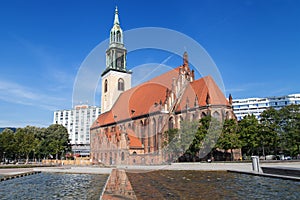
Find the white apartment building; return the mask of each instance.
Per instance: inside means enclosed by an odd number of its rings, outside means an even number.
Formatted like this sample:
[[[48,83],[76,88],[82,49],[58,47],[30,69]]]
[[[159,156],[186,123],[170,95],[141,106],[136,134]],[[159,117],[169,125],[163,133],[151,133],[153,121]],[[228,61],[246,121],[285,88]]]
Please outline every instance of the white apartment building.
[[[258,119],[260,119],[260,114],[265,110],[270,107],[273,107],[278,110],[285,106],[293,104],[300,104],[300,94],[290,94],[292,95],[280,96],[276,97],[256,98],[236,99],[233,100],[233,109],[235,114],[237,118],[237,120],[241,120],[244,116],[253,114]]]
[[[75,109],[67,110],[60,110],[54,112],[53,124],[60,124],[67,128],[69,135],[69,139],[72,146],[72,151],[76,154],[82,156],[89,156],[90,148],[90,127],[100,114],[101,110],[100,107],[84,105],[78,105],[73,108]]]

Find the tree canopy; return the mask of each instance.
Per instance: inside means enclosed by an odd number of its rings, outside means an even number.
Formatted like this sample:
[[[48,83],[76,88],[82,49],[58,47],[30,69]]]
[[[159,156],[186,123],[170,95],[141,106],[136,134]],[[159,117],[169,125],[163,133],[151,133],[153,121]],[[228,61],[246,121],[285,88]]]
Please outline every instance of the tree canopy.
[[[67,129],[63,125],[53,124],[46,128],[42,128],[31,126],[27,126],[23,128],[18,128],[15,133],[9,129],[5,129],[0,135],[0,153],[1,161],[8,160],[14,160],[25,159],[27,163],[31,159],[56,158],[61,158],[66,153],[71,150],[70,144],[69,142]]]
[[[225,119],[223,123],[216,119],[210,116],[205,116],[197,122],[181,122],[181,129],[172,129],[167,131],[168,139],[166,142],[169,151],[173,151],[174,155],[178,156],[184,154],[188,154],[192,156],[197,156],[201,158],[206,155],[213,154],[217,149],[230,150],[231,154],[231,161],[233,158],[233,149],[241,149],[243,155],[249,156],[254,155],[264,156],[269,155],[278,155],[283,154],[293,156],[300,156],[300,105],[290,105],[278,110],[270,108],[266,110],[260,115],[259,121],[254,115],[245,116],[242,120],[238,122],[234,119]]]

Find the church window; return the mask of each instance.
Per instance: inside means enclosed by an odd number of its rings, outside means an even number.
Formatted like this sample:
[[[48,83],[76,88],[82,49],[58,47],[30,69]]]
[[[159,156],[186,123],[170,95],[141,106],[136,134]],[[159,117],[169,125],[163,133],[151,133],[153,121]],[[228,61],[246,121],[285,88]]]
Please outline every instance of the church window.
[[[105,80],[104,87],[104,92],[106,93],[108,89],[108,82],[109,81]]]
[[[156,121],[157,120],[153,119],[153,134],[152,138],[153,136],[153,141],[154,151],[155,151],[157,146],[156,135]]]
[[[122,152],[121,155],[121,160],[124,161],[125,157],[124,152]]]
[[[169,130],[174,128],[174,123],[173,118],[172,116],[169,120],[168,126]]]
[[[119,57],[117,60],[117,67],[121,67],[121,61]]]
[[[118,81],[118,90],[120,91],[124,91],[124,81],[121,77]]]
[[[220,117],[220,113],[216,111],[213,113],[213,117],[217,119],[221,118]]]
[[[120,31],[117,31],[117,42],[121,42],[121,35]]]

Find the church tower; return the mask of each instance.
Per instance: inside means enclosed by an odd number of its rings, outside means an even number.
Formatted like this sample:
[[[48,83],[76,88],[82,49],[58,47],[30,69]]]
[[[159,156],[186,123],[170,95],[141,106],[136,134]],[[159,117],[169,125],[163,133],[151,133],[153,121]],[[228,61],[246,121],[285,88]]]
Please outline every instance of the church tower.
[[[117,99],[122,92],[131,88],[131,71],[126,70],[126,57],[127,51],[124,46],[123,39],[123,32],[120,26],[117,6],[115,10],[114,24],[110,32],[110,42],[109,47],[106,51],[106,68],[102,74],[102,90],[101,111],[102,113],[106,112],[110,110]]]

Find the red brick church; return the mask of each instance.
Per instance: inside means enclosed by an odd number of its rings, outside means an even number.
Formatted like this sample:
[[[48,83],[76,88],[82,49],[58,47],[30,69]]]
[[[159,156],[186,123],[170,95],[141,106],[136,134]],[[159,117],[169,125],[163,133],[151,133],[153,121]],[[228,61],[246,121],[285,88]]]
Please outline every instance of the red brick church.
[[[100,162],[109,165],[132,164],[157,164],[166,162],[166,158],[163,152],[163,142],[166,140],[164,132],[170,129],[179,128],[182,121],[185,120],[191,121],[200,119],[204,116],[210,115],[219,119],[234,118],[232,107],[213,79],[209,76],[195,80],[194,71],[189,68],[188,55],[185,51],[183,58],[183,63],[178,67],[137,86],[131,88],[131,79],[132,73],[126,69],[126,49],[123,42],[123,33],[119,23],[118,10],[116,9],[115,14],[114,25],[110,32],[110,45],[106,52],[106,68],[102,75],[102,90],[101,109],[102,113],[92,125],[90,134],[91,144],[91,159],[95,162]]]

